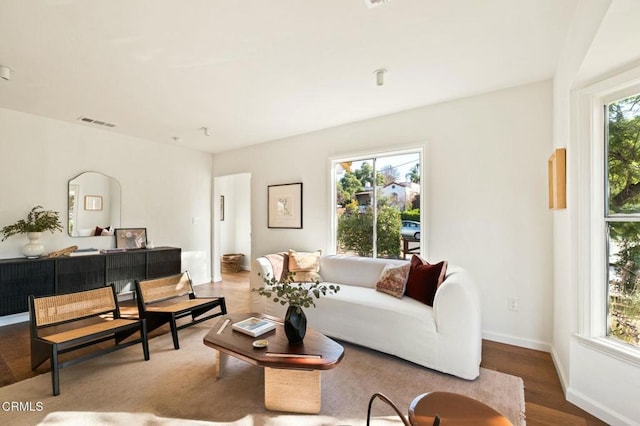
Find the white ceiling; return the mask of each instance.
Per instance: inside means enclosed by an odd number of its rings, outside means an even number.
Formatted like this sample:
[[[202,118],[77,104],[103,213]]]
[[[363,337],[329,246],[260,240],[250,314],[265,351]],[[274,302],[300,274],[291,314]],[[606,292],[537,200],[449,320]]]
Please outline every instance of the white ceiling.
[[[173,144],[173,136],[181,137],[182,145],[209,152],[218,152],[493,90],[551,78],[578,0],[392,0],[378,7],[368,8],[363,0],[120,0],[98,1],[74,0],[0,0],[0,63],[13,69],[11,81],[0,81],[0,106],[74,123],[81,115],[117,124],[115,128],[105,130]],[[384,87],[376,87],[373,70],[387,68]],[[206,137],[201,127],[209,127],[211,135]]]

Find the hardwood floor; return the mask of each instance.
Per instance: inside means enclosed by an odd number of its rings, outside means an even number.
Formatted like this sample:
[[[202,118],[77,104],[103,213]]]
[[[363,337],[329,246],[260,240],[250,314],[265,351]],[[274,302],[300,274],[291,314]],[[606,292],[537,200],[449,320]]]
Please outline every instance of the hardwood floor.
[[[547,425],[602,425],[606,424],[565,400],[560,383],[550,355],[544,352],[532,350],[484,340],[482,350],[482,367],[522,377],[525,385],[526,418],[528,426]],[[28,322],[0,327],[0,387],[49,371],[47,366],[41,366],[33,373],[30,368],[29,339]],[[223,282],[197,286],[196,290],[199,295],[211,295],[224,294],[229,312],[247,312],[249,308],[249,272],[241,272],[230,274],[223,274]],[[135,305],[130,301],[124,301],[122,305],[123,314],[136,310]],[[168,326],[155,331],[151,336],[168,332]]]

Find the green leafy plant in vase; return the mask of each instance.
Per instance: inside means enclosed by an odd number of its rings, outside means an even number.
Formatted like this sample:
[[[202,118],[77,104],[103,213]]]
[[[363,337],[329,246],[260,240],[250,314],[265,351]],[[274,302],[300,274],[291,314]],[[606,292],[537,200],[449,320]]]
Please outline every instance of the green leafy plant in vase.
[[[26,219],[21,219],[11,225],[4,226],[0,231],[3,236],[2,241],[14,235],[21,234],[26,234],[30,242],[23,247],[23,255],[29,258],[38,258],[44,251],[44,247],[39,241],[42,232],[48,231],[52,233],[63,230],[58,211],[46,210],[41,206],[34,206],[27,215]]]
[[[302,308],[316,307],[315,300],[327,294],[335,294],[340,290],[340,286],[332,284],[328,285],[324,284],[317,280],[310,283],[303,283],[295,282],[295,275],[290,272],[284,278],[280,279],[273,277],[263,277],[265,286],[258,288],[252,289],[252,291],[284,306],[288,305],[284,321],[284,327],[287,338],[291,344],[301,343],[306,333],[306,317]]]

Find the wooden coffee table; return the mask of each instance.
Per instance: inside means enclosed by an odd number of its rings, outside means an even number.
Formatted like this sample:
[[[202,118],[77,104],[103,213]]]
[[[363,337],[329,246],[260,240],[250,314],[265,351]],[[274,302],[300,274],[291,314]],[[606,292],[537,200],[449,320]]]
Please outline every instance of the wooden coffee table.
[[[308,328],[303,343],[290,345],[286,337],[281,319],[258,313],[244,313],[242,314],[229,314],[218,318],[212,329],[203,339],[204,344],[218,351],[216,359],[216,378],[220,377],[223,366],[223,354],[229,355],[265,369],[265,406],[268,410],[315,414],[321,411],[321,386],[320,371],[335,368],[344,356],[344,349],[341,345],[320,333]],[[232,329],[231,325],[250,317],[264,318],[276,322],[276,329],[257,337],[252,337]],[[264,339],[268,341],[268,346],[262,349],[254,348],[252,344],[257,339]]]

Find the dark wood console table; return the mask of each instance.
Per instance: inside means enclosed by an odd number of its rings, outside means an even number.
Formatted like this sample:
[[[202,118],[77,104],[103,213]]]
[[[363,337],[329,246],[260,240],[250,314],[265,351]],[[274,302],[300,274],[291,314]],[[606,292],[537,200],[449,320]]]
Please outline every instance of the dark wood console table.
[[[28,259],[24,258],[0,259],[0,316],[28,312],[28,295],[42,296],[91,289],[114,283],[118,293],[134,291],[134,280],[156,278],[181,272],[181,249],[172,247],[160,247],[152,249],[131,250],[124,252],[71,257]]]

